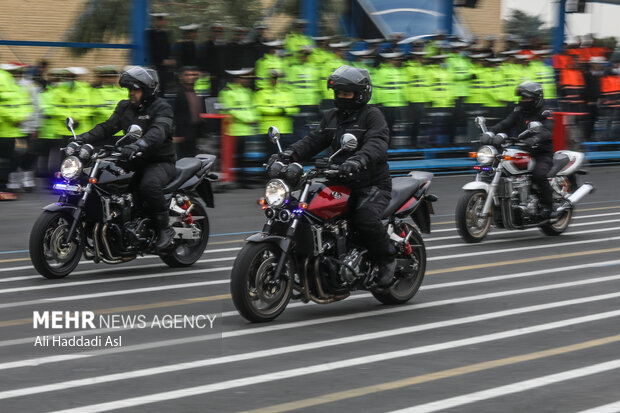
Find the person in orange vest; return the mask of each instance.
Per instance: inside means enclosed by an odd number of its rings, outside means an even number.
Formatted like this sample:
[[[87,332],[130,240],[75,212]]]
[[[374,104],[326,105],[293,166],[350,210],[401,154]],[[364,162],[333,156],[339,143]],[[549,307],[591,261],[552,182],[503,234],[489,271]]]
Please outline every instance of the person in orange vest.
[[[583,112],[585,102],[583,97],[585,89],[585,81],[581,70],[579,70],[576,63],[572,63],[565,69],[560,72],[558,90],[560,98],[559,104],[562,111],[569,112]]]
[[[607,69],[601,78],[600,84],[601,94],[599,106],[601,112],[601,116],[604,120],[605,124],[604,132],[606,136],[605,140],[615,140],[620,139],[620,66],[616,63]]]

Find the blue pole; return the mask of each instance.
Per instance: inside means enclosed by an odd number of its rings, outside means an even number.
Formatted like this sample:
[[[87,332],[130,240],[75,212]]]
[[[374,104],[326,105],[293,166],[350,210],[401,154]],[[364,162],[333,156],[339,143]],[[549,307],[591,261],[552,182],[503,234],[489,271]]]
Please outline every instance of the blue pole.
[[[566,4],[566,0],[559,0],[558,6],[557,25],[554,30],[553,49],[554,54],[558,53],[562,50],[564,41],[565,31]]]
[[[133,51],[131,61],[133,65],[146,65],[146,50],[145,33],[147,26],[148,0],[132,0],[132,13],[130,22],[131,26],[131,34],[132,44],[136,46]]]
[[[318,8],[320,0],[303,0],[302,5],[302,15],[304,19],[308,21],[307,34],[311,36],[317,36],[318,28]]]
[[[443,0],[444,16],[444,20],[440,24],[440,26],[443,31],[445,35],[451,35],[453,30],[453,0]]]

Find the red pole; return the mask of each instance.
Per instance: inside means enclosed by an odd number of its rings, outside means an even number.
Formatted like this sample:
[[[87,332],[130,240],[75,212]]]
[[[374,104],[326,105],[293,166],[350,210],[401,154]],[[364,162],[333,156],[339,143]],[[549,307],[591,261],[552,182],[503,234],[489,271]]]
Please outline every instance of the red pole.
[[[220,182],[234,182],[236,178],[235,175],[235,159],[234,157],[236,149],[236,138],[228,134],[230,119],[229,121],[230,115],[224,114],[201,114],[200,117],[208,119],[221,119],[220,146],[220,170],[221,174],[220,178]]]

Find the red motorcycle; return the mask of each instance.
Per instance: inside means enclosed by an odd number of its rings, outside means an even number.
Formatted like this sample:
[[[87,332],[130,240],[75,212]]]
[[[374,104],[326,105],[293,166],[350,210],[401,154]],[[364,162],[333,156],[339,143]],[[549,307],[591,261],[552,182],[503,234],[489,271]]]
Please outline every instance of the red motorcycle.
[[[320,159],[314,167],[305,172],[300,164],[294,163],[286,165],[276,161],[268,170],[271,179],[266,186],[265,197],[258,200],[267,219],[262,231],[249,237],[236,259],[232,269],[230,286],[233,303],[240,314],[249,321],[258,322],[271,321],[281,314],[291,299],[326,304],[345,299],[354,290],[368,290],[383,304],[402,304],[411,299],[417,292],[423,280],[426,264],[426,250],[419,231],[430,234],[430,215],[433,211],[432,203],[438,198],[428,192],[433,174],[424,172],[411,172],[408,176],[392,178],[392,198],[383,216],[385,228],[398,251],[394,283],[388,288],[376,288],[374,282],[377,276],[377,267],[368,259],[366,249],[357,243],[354,231],[348,222],[350,188],[335,181],[339,170],[330,162],[340,151],[354,151],[357,147],[357,138],[348,132],[341,138],[341,148],[328,159]],[[278,129],[271,126],[269,136],[281,151]],[[418,229],[404,220],[410,216]]]

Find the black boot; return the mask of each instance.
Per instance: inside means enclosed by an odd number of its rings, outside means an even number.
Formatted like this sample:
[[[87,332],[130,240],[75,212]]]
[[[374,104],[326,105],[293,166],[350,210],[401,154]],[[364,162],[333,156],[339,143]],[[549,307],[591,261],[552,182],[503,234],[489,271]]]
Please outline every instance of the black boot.
[[[378,271],[376,281],[377,286],[381,288],[385,288],[390,287],[393,281],[396,264],[396,260],[394,259],[383,261],[378,264]]]
[[[157,236],[157,241],[155,245],[155,250],[163,250],[169,247],[172,242],[175,235],[175,232],[169,224],[169,219],[168,212],[158,213],[159,214],[154,215],[154,219],[155,227],[158,233]]]

